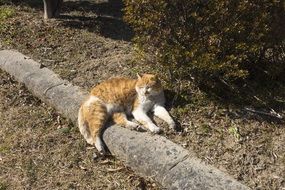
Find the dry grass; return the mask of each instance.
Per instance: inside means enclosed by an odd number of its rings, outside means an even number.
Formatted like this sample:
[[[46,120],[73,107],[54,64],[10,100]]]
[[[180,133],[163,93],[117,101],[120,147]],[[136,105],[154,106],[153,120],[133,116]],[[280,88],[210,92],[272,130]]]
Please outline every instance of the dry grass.
[[[34,98],[20,85],[16,83],[5,74],[1,73],[0,107],[1,111],[0,146],[0,168],[0,188],[11,187],[11,189],[25,187],[38,189],[42,188],[69,189],[133,189],[138,188],[159,189],[158,185],[149,180],[143,179],[124,167],[122,163],[113,158],[95,162],[91,159],[93,151],[88,149],[86,144],[75,127],[65,120],[51,108]],[[116,75],[135,76],[136,72],[154,71],[151,65],[144,65],[133,58],[132,45],[128,40],[129,31],[121,20],[120,3],[91,2],[66,2],[63,10],[64,18],[43,22],[42,13],[37,7],[28,3],[24,6],[11,6],[16,12],[15,16],[5,19],[3,24],[4,28],[0,29],[0,40],[3,49],[14,48],[40,62],[57,73],[62,77],[81,87],[88,89],[103,80]],[[184,84],[183,89],[188,97],[178,97],[173,104],[170,100],[171,112],[181,125],[183,132],[177,133],[167,130],[162,134],[188,149],[193,149],[201,159],[229,173],[242,182],[255,189],[285,189],[285,133],[284,122],[245,111],[242,106],[228,104],[214,101],[206,94],[191,84]],[[279,112],[284,115],[284,100],[279,98]],[[168,98],[173,98],[172,91],[167,91]]]
[[[92,160],[94,150],[87,146],[76,127],[62,117],[53,109],[32,96],[24,87],[13,80],[6,74],[0,71],[0,119],[1,123],[0,132],[0,189],[103,189],[160,189],[155,183],[150,180],[143,179],[124,166],[121,162],[112,157],[101,160]]]

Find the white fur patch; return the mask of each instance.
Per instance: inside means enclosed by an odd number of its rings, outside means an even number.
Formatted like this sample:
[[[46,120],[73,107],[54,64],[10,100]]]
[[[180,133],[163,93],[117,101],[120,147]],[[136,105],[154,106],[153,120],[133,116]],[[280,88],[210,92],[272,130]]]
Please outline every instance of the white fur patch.
[[[133,115],[136,120],[141,123],[151,131],[155,133],[158,133],[160,130],[160,128],[155,125],[152,121],[147,115],[146,112],[141,109],[135,109],[137,110],[133,111]]]
[[[88,107],[91,106],[94,102],[98,101],[102,102],[98,97],[94,96],[90,96],[88,100],[83,104],[86,104],[84,105]]]
[[[83,136],[85,140],[86,140],[88,144],[92,144],[92,145],[94,144],[92,139],[89,133],[87,124],[85,123],[83,118],[82,115],[82,108],[80,108],[78,115],[78,125],[80,132]]]
[[[162,130],[154,124],[150,124],[149,126],[149,130],[154,133],[158,133]]]
[[[103,142],[101,138],[97,136],[96,138],[95,145],[96,149],[101,153],[99,154],[105,154],[105,152]]]
[[[154,108],[154,115],[165,121],[170,127],[171,128],[175,128],[175,123],[173,119],[171,117],[168,112],[163,106],[159,105],[155,105]]]
[[[106,106],[108,114],[113,114],[114,112],[118,112],[123,111],[123,107],[116,104],[106,104]]]

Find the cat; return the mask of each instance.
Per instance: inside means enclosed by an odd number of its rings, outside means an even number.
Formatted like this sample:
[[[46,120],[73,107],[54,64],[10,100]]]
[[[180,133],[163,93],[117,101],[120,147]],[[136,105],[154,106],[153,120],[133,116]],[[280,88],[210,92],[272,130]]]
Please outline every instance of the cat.
[[[79,110],[78,117],[78,123],[80,132],[88,143],[95,146],[99,153],[103,155],[106,153],[103,142],[101,137],[104,126],[109,118],[113,120],[114,123],[132,129],[136,129],[140,126],[138,123],[128,120],[127,116],[133,116],[135,120],[154,133],[158,133],[161,131],[159,127],[154,124],[147,114],[149,111],[153,111],[154,115],[163,120],[170,126],[168,127],[175,129],[175,123],[174,121],[164,106],[165,100],[163,89],[160,81],[156,75],[150,74],[143,74],[142,76],[138,75],[136,80],[122,77],[112,78],[101,83],[93,88],[88,98],[82,104]]]

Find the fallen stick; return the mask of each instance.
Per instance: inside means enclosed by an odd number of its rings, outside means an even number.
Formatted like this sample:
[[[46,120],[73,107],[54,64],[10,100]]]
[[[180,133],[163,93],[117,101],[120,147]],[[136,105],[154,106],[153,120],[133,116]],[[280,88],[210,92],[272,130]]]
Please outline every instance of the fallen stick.
[[[270,112],[261,111],[246,107],[243,109],[246,110],[246,111],[258,114],[266,115],[267,116],[274,117],[279,119],[283,119],[283,116],[282,116],[274,110],[272,108]]]

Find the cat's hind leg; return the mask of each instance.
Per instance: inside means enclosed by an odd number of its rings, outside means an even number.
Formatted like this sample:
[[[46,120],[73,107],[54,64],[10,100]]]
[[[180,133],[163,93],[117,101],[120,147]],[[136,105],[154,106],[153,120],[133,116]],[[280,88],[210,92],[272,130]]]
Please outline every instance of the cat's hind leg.
[[[91,137],[89,128],[88,123],[85,119],[84,117],[84,113],[83,111],[84,109],[82,105],[79,110],[78,117],[78,125],[80,132],[83,136],[85,140],[86,140],[88,144],[92,144],[93,146],[93,142],[92,137]]]
[[[79,119],[78,117],[80,131],[84,137],[87,142],[88,143],[94,145],[101,155],[102,155],[106,154],[106,150],[105,145],[102,139],[102,135],[103,129],[108,118],[107,110],[105,105],[101,102],[93,98],[92,102],[89,98],[86,102],[80,109],[81,115],[79,112]]]

